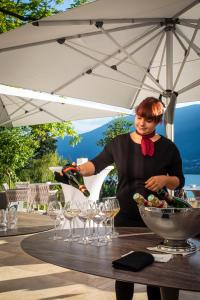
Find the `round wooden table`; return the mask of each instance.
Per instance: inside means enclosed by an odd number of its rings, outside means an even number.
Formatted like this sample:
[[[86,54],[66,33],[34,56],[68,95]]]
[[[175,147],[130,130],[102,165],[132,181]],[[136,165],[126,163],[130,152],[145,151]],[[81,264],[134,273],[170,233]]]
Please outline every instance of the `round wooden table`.
[[[23,235],[35,233],[45,231],[54,228],[53,221],[47,216],[34,213],[28,213],[18,212],[18,218],[17,227],[13,229],[8,229],[5,231],[0,230],[0,237],[14,236],[19,235]]]
[[[147,228],[117,228],[120,234],[119,238],[113,239],[112,243],[105,246],[99,247],[88,245],[82,245],[75,242],[71,243],[67,243],[62,240],[53,241],[48,239],[52,232],[46,232],[31,236],[23,240],[21,244],[23,250],[29,254],[43,261],[66,268],[86,273],[118,280],[143,284],[148,285],[160,286],[162,293],[162,299],[178,299],[178,290],[200,291],[200,251],[186,256],[178,255],[174,255],[172,259],[166,263],[158,263],[156,262],[149,266],[138,272],[126,271],[112,268],[112,261],[120,257],[124,254],[132,250],[147,251],[146,247],[150,247],[158,245],[161,241],[159,237],[152,233]],[[200,246],[200,239],[193,239],[194,243]],[[67,231],[60,231],[59,234],[65,235]]]

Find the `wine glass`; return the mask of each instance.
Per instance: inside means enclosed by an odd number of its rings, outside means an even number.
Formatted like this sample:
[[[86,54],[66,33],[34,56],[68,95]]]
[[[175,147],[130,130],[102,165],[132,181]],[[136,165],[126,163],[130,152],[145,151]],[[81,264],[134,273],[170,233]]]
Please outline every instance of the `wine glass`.
[[[88,205],[88,201],[85,199],[80,202],[80,211],[78,215],[79,220],[82,221],[84,226],[83,235],[81,239],[79,241],[80,244],[89,244],[90,242],[89,238],[86,234],[86,224],[87,222],[90,217],[90,213]]]
[[[100,239],[100,232],[99,228],[101,223],[106,219],[106,210],[105,206],[103,202],[97,202],[95,208],[94,214],[93,216],[93,220],[97,225],[97,240],[96,240],[91,244],[96,246],[98,246],[96,247],[102,246],[107,244],[105,240],[104,241]]]
[[[47,214],[50,218],[54,220],[54,236],[49,238],[50,239],[55,240],[62,239],[62,237],[58,236],[57,233],[57,229],[60,222],[60,215],[62,211],[62,208],[60,202],[56,201],[52,201],[48,203]]]
[[[73,225],[73,221],[75,217],[77,217],[80,212],[80,211],[71,201],[67,201],[64,206],[63,210],[63,214],[65,218],[69,221],[69,233],[64,241],[71,242],[77,240],[77,238],[73,236],[73,231],[72,229]]]
[[[13,229],[16,228],[17,222],[17,209],[15,205],[8,207],[7,213],[7,217],[8,225],[7,225],[9,229]]]
[[[6,209],[0,209],[0,231],[6,231],[7,229],[7,213]]]
[[[112,226],[111,228],[112,220],[113,212],[112,205],[111,201],[107,200],[104,203],[105,207],[105,211],[106,217],[104,221],[105,227],[105,239],[107,242],[111,242],[112,238]],[[108,230],[108,226],[110,224],[109,228]]]
[[[118,237],[119,233],[115,231],[114,223],[114,219],[116,215],[117,215],[120,210],[120,208],[118,200],[116,197],[110,197],[109,200],[111,205],[112,211],[111,222],[112,228],[112,232],[111,237],[114,238]]]

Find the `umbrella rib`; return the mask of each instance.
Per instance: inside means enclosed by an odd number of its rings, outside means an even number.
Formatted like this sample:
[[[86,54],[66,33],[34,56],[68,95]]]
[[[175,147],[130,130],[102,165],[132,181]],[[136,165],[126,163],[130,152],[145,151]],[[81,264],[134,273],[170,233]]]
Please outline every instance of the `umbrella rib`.
[[[178,18],[178,17],[186,12],[198,4],[199,4],[199,0],[196,0],[194,1],[190,4],[174,15],[172,18]]]
[[[100,31],[94,31],[92,32],[87,32],[79,34],[75,34],[70,36],[63,37],[63,36],[41,41],[33,42],[25,44],[7,47],[4,48],[0,48],[0,53],[2,53],[15,50],[26,48],[34,46],[48,44],[56,42],[60,40],[67,40],[76,39],[82,37],[86,37],[98,35],[102,35],[102,32]],[[110,29],[108,29],[108,32],[112,32],[121,31],[129,29],[137,28],[142,26],[149,26],[149,24],[135,24],[131,25],[119,27],[117,27]],[[155,24],[155,22],[152,23]]]
[[[153,91],[152,89],[144,88],[138,85],[136,85],[129,83],[116,79],[106,76],[94,73],[92,73],[89,75],[96,77],[102,78],[104,79],[108,79],[110,80],[121,84],[124,85],[137,88],[138,89],[143,89],[149,91]]]
[[[181,94],[190,90],[194,88],[195,88],[195,87],[200,85],[200,79],[197,80],[181,89],[178,91],[178,94]]]
[[[73,25],[93,25],[97,23],[98,22],[102,22],[105,24],[121,24],[125,23],[125,24],[129,23],[133,24],[134,23],[142,23],[140,22],[147,23],[145,22],[149,23],[150,22],[159,23],[164,21],[164,18],[120,18],[114,19],[110,18],[102,19],[84,19],[64,20],[50,20],[46,21],[44,20],[34,21],[33,20],[32,25],[37,26],[54,26]]]
[[[187,49],[180,38],[176,32],[177,31],[173,31],[173,33],[178,42],[184,51],[184,54],[187,50]]]
[[[157,87],[163,91],[164,91],[164,89],[161,84],[159,84],[153,76],[154,75],[152,75],[141,65],[127,52],[125,48],[120,45],[103,27],[101,27],[102,32],[119,48],[127,57],[128,58],[134,62],[142,72],[148,76],[151,80],[152,81],[157,85]]]
[[[178,33],[188,44],[189,46],[190,42],[190,41],[185,35],[179,28],[176,28],[177,35]],[[192,44],[191,42],[191,47],[199,57],[200,55],[200,48],[193,42]]]
[[[7,111],[6,107],[2,98],[2,96],[0,96],[0,100],[2,105],[2,108],[0,114],[0,120],[3,113],[4,110],[5,112],[5,113],[8,120],[9,116],[9,115]]]
[[[157,76],[157,80],[159,80],[161,71],[163,65],[164,57],[166,50],[166,40],[163,47],[163,49],[160,62]]]
[[[26,104],[29,103],[27,104],[32,104],[30,103],[31,101],[32,100],[26,101],[28,102],[27,103],[25,103],[24,102],[21,106],[17,105],[19,104],[17,103],[13,100],[7,95],[4,95],[9,101],[19,107],[9,115],[11,116],[14,115],[16,113],[21,109],[23,109],[24,106],[26,106]],[[24,110],[24,114],[26,112],[25,108]]]
[[[59,121],[64,122],[64,120],[58,117],[54,114],[50,112],[46,109],[42,108],[45,106],[53,102],[49,102],[45,103],[39,106],[33,103],[27,103],[30,104],[36,108],[42,111],[43,111],[49,115],[55,118]],[[20,97],[19,97],[22,101],[27,102],[24,98]]]
[[[27,100],[21,97],[18,98],[21,99],[24,103],[23,107],[24,106],[27,104],[29,104],[33,106],[35,108],[31,111],[27,112],[25,110],[25,116],[24,114],[17,117],[13,119],[15,121],[23,118],[28,115],[28,117],[30,112],[32,114],[30,115],[37,113],[39,109],[40,110],[43,111],[56,119],[60,122],[64,122],[64,120],[58,117],[42,107],[52,102],[49,102],[45,103],[40,106],[37,105],[31,102],[33,100]],[[11,99],[7,97],[11,102],[13,102],[12,99]],[[19,108],[14,112],[15,114],[19,109]],[[37,109],[37,110],[35,113],[34,110]],[[13,115],[13,114],[14,113],[10,114]]]
[[[114,72],[117,72],[121,74],[138,82],[139,83],[141,83],[141,81],[135,78],[130,75],[126,74],[126,73],[121,71],[117,69],[118,70],[113,69],[110,65],[108,65],[105,63],[88,54],[84,53],[83,51],[79,50],[74,47],[70,45],[65,43],[66,46],[70,48],[79,53],[83,54],[85,56],[90,58],[94,60],[99,64],[97,65],[102,65],[108,68],[110,68],[108,69]],[[133,85],[125,82],[124,82],[120,82],[126,85]],[[107,76],[102,76],[100,77],[110,79],[112,80],[112,78],[106,77]],[[146,85],[147,86],[152,90],[151,87],[152,86]],[[93,74],[92,72],[88,74],[89,76],[89,74]],[[121,81],[115,80],[119,82]],[[92,71],[92,69],[90,70]],[[98,75],[97,73],[96,75]],[[139,87],[138,85],[137,87]],[[114,80],[114,77],[113,79]]]
[[[113,72],[117,72],[121,74],[138,82],[139,84],[142,83],[141,81],[128,74],[117,69],[118,68],[114,69],[113,70],[112,66],[108,65],[105,63],[86,53],[82,51],[77,49],[74,47],[70,45],[65,43],[64,45],[65,45],[70,48],[79,53],[83,54],[83,55],[92,59],[113,71]],[[139,47],[132,52],[131,55],[135,53],[140,50],[141,47],[143,47],[158,36],[159,34],[160,36],[161,32],[159,32],[144,43]],[[156,88],[151,87],[150,85],[144,84],[147,88],[151,90],[159,93],[161,91],[154,89]],[[116,64],[116,66],[120,64],[122,61],[122,60]],[[87,49],[91,49],[87,47]]]
[[[143,47],[145,46],[153,40],[163,32],[163,30],[161,30],[161,31],[157,33],[152,37],[147,40],[147,41],[142,44],[137,48],[130,53],[130,55],[133,55],[137,52]],[[117,66],[124,62],[127,58],[123,58],[125,59],[121,59],[116,65]],[[131,46],[134,44],[129,45]]]
[[[183,21],[180,21],[179,24],[180,25],[191,28],[196,28],[196,24]],[[198,26],[198,29],[200,29],[200,26]]]
[[[97,63],[90,68],[88,68],[83,71],[79,74],[77,75],[67,82],[66,82],[57,88],[52,91],[52,93],[56,93],[58,92],[72,83],[86,74],[87,74],[88,70],[89,69],[90,71],[92,67],[92,71],[93,70],[99,66],[99,63]],[[147,35],[150,34],[155,31],[159,28],[161,27],[159,26],[155,26],[138,37],[134,40],[134,44],[135,43],[143,38]],[[105,57],[101,62],[103,63],[107,61],[112,58],[116,55],[120,53],[118,49],[111,54]],[[133,41],[132,40],[130,44],[130,42],[125,45],[125,48],[128,48],[132,42],[133,45]]]
[[[188,56],[189,56],[189,51],[190,53],[191,46],[196,36],[198,29],[198,27],[200,23],[200,18],[199,21],[197,24],[197,26],[193,33],[192,37],[189,44],[188,48],[186,52],[183,60],[178,73],[175,81],[173,87],[173,91],[175,90],[176,86],[181,74],[185,64]]]
[[[156,48],[153,54],[149,64],[148,69],[150,70],[151,67],[155,58],[160,47],[165,34],[164,30],[159,40]],[[138,90],[135,96],[133,102],[132,100],[131,108],[133,108],[137,98],[139,94],[140,90]],[[145,74],[142,81],[142,85],[145,85],[145,82],[144,84],[146,77],[146,76]],[[159,94],[159,91],[158,92]]]

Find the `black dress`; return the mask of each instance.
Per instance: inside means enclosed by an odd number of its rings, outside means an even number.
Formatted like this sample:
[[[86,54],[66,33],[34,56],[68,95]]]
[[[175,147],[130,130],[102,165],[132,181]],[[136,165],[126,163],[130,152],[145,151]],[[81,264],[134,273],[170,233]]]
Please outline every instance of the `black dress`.
[[[143,156],[141,152],[141,145],[134,142],[131,138],[130,133],[120,135],[107,144],[102,152],[98,156],[91,160],[95,167],[95,174],[98,173],[107,166],[115,162],[118,173],[118,179],[117,196],[120,206],[120,211],[116,217],[115,222],[116,226],[145,226],[140,216],[140,214],[136,204],[132,197],[135,192],[142,194],[146,198],[152,192],[144,187],[145,181],[152,176],[161,175],[166,175],[177,176],[180,180],[180,189],[184,184],[184,178],[182,170],[182,161],[178,149],[172,141],[162,136],[154,143],[155,151],[153,157]]]
[[[172,141],[162,136],[161,138],[154,143],[155,151],[153,157],[143,156],[141,152],[141,145],[134,142],[131,138],[130,133],[126,134],[120,135],[107,144],[102,152],[98,156],[91,160],[95,167],[95,174],[97,174],[107,166],[115,162],[118,173],[118,179],[117,196],[120,206],[120,211],[115,218],[115,226],[129,226],[138,227],[145,226],[142,220],[137,206],[133,198],[133,194],[137,192],[141,194],[146,198],[152,192],[144,187],[145,181],[152,176],[161,175],[166,175],[177,176],[180,181],[180,189],[184,184],[184,178],[182,170],[182,163],[178,149]],[[134,283],[116,281],[115,287],[117,300],[131,300],[134,292]],[[148,300],[160,300],[160,291],[158,287],[148,286],[147,287]]]

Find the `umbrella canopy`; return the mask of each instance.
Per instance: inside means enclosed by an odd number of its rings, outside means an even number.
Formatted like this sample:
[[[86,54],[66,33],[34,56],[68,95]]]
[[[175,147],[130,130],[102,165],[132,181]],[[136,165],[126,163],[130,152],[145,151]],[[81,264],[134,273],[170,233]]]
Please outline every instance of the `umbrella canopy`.
[[[200,67],[200,19],[200,5],[198,0],[181,0],[177,1],[171,0],[99,0],[94,2],[71,9],[67,11],[26,25],[11,31],[0,36],[0,62],[1,66],[0,83],[15,86],[53,93],[66,96],[104,103],[130,109],[135,107],[146,96],[160,96],[168,106],[166,114],[166,122],[172,130],[174,106],[178,102],[199,101]]]
[[[97,109],[94,104],[93,107],[88,107],[88,103],[85,101],[81,101],[81,105],[77,99],[71,99],[39,93],[31,93],[33,98],[21,96],[19,95],[26,93],[30,94],[30,91],[22,91],[18,89],[9,89],[6,87],[4,87],[5,94],[0,94],[0,126],[6,126],[8,127],[23,126],[41,124],[46,123],[61,122],[70,120],[70,121],[86,119],[107,117],[114,116],[121,113],[121,108],[113,107],[106,105],[100,107]],[[123,110],[123,112],[127,114],[131,114],[131,111]],[[19,94],[18,97],[14,94]],[[16,96],[11,95],[13,94]]]

